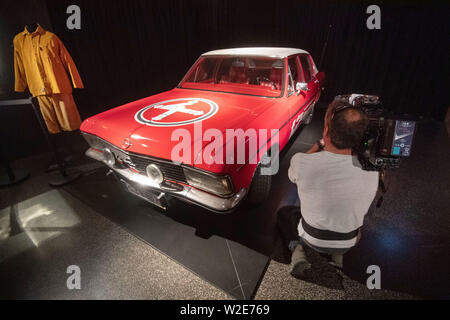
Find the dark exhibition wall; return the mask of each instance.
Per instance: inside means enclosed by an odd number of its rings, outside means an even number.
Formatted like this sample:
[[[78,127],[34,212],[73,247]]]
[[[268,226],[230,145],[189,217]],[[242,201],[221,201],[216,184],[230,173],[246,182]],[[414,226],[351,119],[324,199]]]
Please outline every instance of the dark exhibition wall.
[[[85,89],[75,90],[74,95],[83,119],[115,106],[174,87],[202,52],[220,48],[246,46],[282,46],[302,48],[309,51],[318,64],[327,38],[328,42],[320,69],[326,73],[327,84],[322,101],[328,102],[337,94],[357,92],[381,95],[387,108],[397,113],[406,113],[419,117],[442,120],[449,104],[448,14],[449,6],[446,2],[388,1],[361,2],[357,1],[243,1],[221,0],[199,1],[167,1],[126,0],[104,1],[43,0],[39,1],[5,1],[10,4],[2,4],[2,27],[8,29],[9,34],[2,33],[1,53],[10,52],[2,62],[2,96],[18,96],[11,93],[13,64],[11,42],[15,32],[22,30],[25,22],[22,18],[3,20],[4,16],[15,17],[31,6],[22,5],[27,2],[40,9],[28,11],[27,20],[40,22],[58,35],[66,45],[77,65],[85,85]],[[12,140],[29,141],[31,146],[37,146],[42,138],[32,117],[23,117],[22,128],[35,128],[17,134]],[[381,9],[381,30],[368,30],[366,7],[376,3]],[[67,6],[77,4],[81,9],[81,30],[67,30]],[[24,156],[24,152],[36,152],[39,148],[23,150],[13,143],[12,157]],[[2,112],[2,122],[17,121],[17,112]],[[43,10],[48,12],[49,22],[43,17]]]

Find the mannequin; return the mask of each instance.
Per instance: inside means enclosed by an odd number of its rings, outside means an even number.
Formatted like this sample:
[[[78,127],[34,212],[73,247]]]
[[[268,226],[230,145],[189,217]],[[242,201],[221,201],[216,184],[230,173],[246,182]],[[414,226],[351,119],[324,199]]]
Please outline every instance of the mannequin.
[[[31,33],[35,32],[38,27],[38,23],[34,22],[33,23],[27,24],[25,26],[28,32]]]
[[[81,121],[78,110],[72,95],[72,88],[84,88],[83,83],[73,60],[61,40],[54,33],[44,30],[37,22],[33,21],[25,25],[25,31],[17,34],[13,40],[14,48],[15,91],[22,92],[27,88],[39,104],[42,116],[58,153],[67,160],[71,158],[71,144],[68,140],[71,136],[79,135],[79,128]],[[56,166],[49,165],[50,170]]]
[[[66,148],[66,142],[67,144],[66,137],[68,136],[67,132],[61,131],[63,132],[55,133],[51,134],[51,138],[53,142],[56,147],[57,152],[61,155],[64,162],[71,161],[73,157],[72,156],[71,148]],[[26,30],[31,34],[35,32],[39,25],[36,21],[25,25]],[[47,167],[46,172],[52,171],[57,169],[56,159],[52,158]],[[75,130],[76,134],[80,130]]]

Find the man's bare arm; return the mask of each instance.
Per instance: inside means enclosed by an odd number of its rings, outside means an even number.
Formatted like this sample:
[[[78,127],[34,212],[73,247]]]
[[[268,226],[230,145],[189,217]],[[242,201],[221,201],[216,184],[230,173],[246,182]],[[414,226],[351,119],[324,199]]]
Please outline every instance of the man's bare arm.
[[[323,139],[321,139],[321,140],[315,143],[306,153],[309,154],[321,151],[323,150]],[[321,147],[319,144],[319,143],[322,145]]]

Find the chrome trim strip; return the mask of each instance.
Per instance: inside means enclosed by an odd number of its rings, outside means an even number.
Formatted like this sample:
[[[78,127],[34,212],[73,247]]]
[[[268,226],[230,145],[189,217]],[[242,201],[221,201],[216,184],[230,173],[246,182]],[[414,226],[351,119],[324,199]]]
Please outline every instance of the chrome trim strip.
[[[182,186],[183,188],[179,190],[173,190],[169,191],[165,189],[162,189],[160,185],[153,182],[146,176],[136,173],[129,169],[122,169],[107,165],[104,160],[106,160],[101,153],[89,147],[85,154],[92,159],[103,162],[109,168],[121,176],[129,180],[140,184],[141,185],[172,195],[186,201],[195,203],[217,212],[226,212],[231,210],[246,196],[247,191],[244,187],[234,195],[228,198],[222,198],[188,186]]]

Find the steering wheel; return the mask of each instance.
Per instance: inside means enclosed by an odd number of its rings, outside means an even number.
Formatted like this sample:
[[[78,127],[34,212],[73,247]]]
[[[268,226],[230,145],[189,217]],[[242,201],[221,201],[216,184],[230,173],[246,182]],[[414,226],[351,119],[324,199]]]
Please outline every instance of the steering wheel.
[[[277,89],[277,85],[270,79],[268,77],[262,76],[258,76],[256,79],[258,84],[262,83],[261,82],[261,80],[265,82],[266,82],[270,83],[273,87],[273,88]]]

